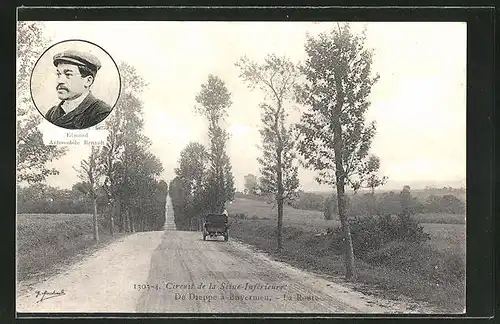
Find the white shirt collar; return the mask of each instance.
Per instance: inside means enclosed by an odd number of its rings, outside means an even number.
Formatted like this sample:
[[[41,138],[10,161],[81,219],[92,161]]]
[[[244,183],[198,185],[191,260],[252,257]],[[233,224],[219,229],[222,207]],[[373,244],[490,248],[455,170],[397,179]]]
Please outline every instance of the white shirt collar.
[[[90,93],[90,91],[89,91],[85,94],[83,94],[73,100],[67,100],[62,103],[61,107],[64,111],[67,114],[77,108]]]

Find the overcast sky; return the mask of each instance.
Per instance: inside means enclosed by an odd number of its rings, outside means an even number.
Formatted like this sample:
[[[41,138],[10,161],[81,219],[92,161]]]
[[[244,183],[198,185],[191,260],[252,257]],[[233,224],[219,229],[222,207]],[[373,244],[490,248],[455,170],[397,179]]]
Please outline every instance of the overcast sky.
[[[237,189],[242,190],[245,173],[259,174],[259,166],[255,158],[261,154],[256,147],[260,142],[259,132],[260,116],[258,106],[262,94],[248,90],[238,77],[239,71],[233,64],[244,55],[260,62],[268,53],[285,54],[295,63],[305,59],[304,43],[307,32],[314,34],[336,27],[336,23],[271,22],[45,22],[45,32],[53,43],[72,38],[88,40],[104,48],[117,62],[124,61],[134,66],[138,72],[149,84],[142,96],[145,114],[145,133],[153,142],[152,150],[161,160],[165,169],[162,177],[167,181],[172,179],[180,152],[191,140],[206,144],[207,128],[203,118],[194,114],[195,97],[210,73],[223,79],[232,95],[227,127],[232,136],[227,145]],[[366,117],[377,122],[377,132],[371,150],[381,158],[381,174],[390,177],[385,189],[398,189],[407,183],[416,188],[428,185],[441,186],[465,186],[466,152],[466,23],[391,23],[367,23],[367,45],[375,50],[372,71],[380,73],[380,81],[374,86],[370,99],[372,104]],[[72,148],[67,155],[52,164],[60,169],[60,174],[49,178],[47,183],[64,188],[70,188],[78,179],[73,168],[89,153],[86,149]],[[300,181],[304,190],[328,190],[313,181],[314,171],[300,170]],[[355,23],[352,28],[360,30],[363,24]]]

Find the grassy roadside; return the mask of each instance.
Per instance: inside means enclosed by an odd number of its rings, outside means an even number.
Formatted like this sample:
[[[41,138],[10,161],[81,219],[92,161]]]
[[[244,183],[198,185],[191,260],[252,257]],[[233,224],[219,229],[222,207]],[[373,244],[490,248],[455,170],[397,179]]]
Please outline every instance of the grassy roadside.
[[[464,284],[465,268],[465,255],[461,255],[458,249],[441,250],[433,248],[432,244],[414,245],[396,243],[385,246],[368,257],[364,260],[356,259],[357,281],[360,291],[392,299],[397,299],[404,296],[436,306],[448,312],[463,312],[465,303],[465,288]],[[319,232],[314,229],[308,230],[302,226],[293,225],[283,227],[283,250],[280,254],[276,254],[275,230],[276,226],[274,220],[258,219],[240,219],[232,217],[231,236],[270,254],[276,259],[289,263],[297,267],[328,276],[344,276],[343,260],[340,251],[335,250],[330,243],[332,241],[326,236],[315,236]]]
[[[99,243],[95,244],[93,240],[93,231],[92,216],[87,214],[69,215],[62,214],[58,215],[46,214],[19,214],[17,218],[17,280],[21,281],[46,277],[57,273],[63,265],[69,265],[77,261],[86,255],[124,236],[126,234],[116,234],[112,238],[102,219],[99,224]]]

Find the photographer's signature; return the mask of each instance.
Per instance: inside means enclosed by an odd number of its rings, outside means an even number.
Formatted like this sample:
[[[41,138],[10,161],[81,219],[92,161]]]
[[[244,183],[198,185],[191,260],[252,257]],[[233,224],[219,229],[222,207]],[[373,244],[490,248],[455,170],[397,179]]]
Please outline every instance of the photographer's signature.
[[[62,290],[58,292],[54,290],[51,292],[50,292],[46,290],[42,292],[40,291],[36,291],[35,294],[35,298],[39,298],[37,301],[37,303],[41,302],[48,299],[60,296],[65,295],[65,293],[63,289]]]

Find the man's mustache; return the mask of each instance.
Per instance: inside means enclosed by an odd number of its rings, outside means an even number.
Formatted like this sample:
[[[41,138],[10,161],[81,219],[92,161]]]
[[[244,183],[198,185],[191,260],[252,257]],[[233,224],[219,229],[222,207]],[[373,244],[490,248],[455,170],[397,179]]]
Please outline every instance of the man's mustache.
[[[69,89],[64,86],[60,85],[59,84],[56,88],[56,90],[64,90],[69,91]]]

